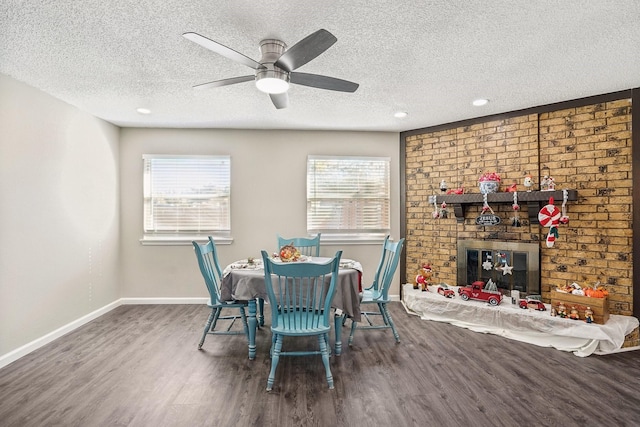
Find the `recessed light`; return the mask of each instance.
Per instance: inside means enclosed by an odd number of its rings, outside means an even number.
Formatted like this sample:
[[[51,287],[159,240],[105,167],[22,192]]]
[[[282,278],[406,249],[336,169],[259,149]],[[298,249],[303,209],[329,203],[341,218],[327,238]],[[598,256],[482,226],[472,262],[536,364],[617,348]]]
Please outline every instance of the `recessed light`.
[[[472,102],[472,104],[475,106],[483,106],[489,103],[489,100],[487,99],[477,99]]]
[[[145,108],[137,108],[137,110],[136,111],[141,114],[149,114],[152,112],[149,109]]]
[[[395,113],[394,112],[394,117],[399,118],[403,118],[407,117],[408,113],[403,111],[399,111]]]

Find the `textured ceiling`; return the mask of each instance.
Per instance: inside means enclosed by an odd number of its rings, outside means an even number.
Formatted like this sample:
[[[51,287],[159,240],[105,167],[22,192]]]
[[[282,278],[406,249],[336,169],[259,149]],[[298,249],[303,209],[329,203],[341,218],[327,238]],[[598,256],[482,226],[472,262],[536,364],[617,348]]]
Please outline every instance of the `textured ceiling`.
[[[0,4],[0,71],[96,116],[120,126],[402,131],[611,92],[640,86],[640,2],[636,0],[463,0],[354,0],[348,1],[326,0],[223,0],[3,0]],[[203,90],[193,90],[192,85],[253,73],[252,69],[207,50],[181,36],[185,31],[197,32],[259,61],[259,40],[278,37],[290,46],[321,27],[336,35],[338,43],[297,71],[332,76],[361,84],[355,94],[322,90],[296,85],[289,90],[290,108],[276,111],[268,96],[258,91],[253,82]],[[485,97],[492,101],[485,107],[472,107],[472,99]],[[153,114],[143,116],[135,111],[139,107],[149,108]],[[410,114],[402,120],[392,116],[398,109]]]

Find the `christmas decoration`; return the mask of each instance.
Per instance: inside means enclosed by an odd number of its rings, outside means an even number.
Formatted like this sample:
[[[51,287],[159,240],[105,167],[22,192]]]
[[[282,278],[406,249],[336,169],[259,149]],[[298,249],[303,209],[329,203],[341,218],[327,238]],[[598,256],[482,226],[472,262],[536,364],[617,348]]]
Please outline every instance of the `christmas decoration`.
[[[531,175],[526,175],[524,178],[524,185],[527,190],[527,192],[531,192],[534,184],[533,179]]]
[[[519,211],[520,207],[518,203],[518,195],[517,191],[513,191],[513,201],[512,208],[514,212],[514,216],[512,218],[512,226],[516,227],[520,227],[521,223],[519,217]]]
[[[555,189],[555,182],[554,178],[547,175],[546,174],[541,182],[541,191],[554,191]]]
[[[491,255],[487,255],[486,259],[482,264],[483,269],[488,271],[492,269],[493,268],[492,257]]]
[[[438,219],[440,216],[440,212],[438,209],[436,198],[435,194],[433,197],[432,195],[433,206],[434,204],[434,211],[432,212],[432,216],[434,219]]]
[[[416,289],[420,288],[424,292],[428,291],[428,287],[431,283],[433,272],[431,267],[429,263],[424,263],[418,271],[414,283],[413,288]]]
[[[495,215],[493,210],[488,204],[487,197],[487,193],[483,193],[483,207],[480,215],[476,219],[475,221],[477,225],[486,226],[494,226],[500,224],[501,220],[499,216]]]
[[[508,274],[512,275],[513,266],[509,266],[507,260],[507,255],[504,253],[499,253],[498,256],[500,258],[498,262],[496,265],[495,270],[502,271],[503,275],[503,276]],[[501,264],[503,265],[498,265]]]
[[[562,211],[562,215],[558,221],[562,224],[568,224],[569,220],[569,218],[567,214],[567,210],[566,206],[568,199],[568,190],[564,189],[563,190],[563,196]]]
[[[554,201],[553,197],[549,197],[549,203],[541,209],[538,215],[539,222],[543,227],[549,227],[549,231],[546,240],[546,244],[549,249],[554,246],[555,241],[558,237],[558,233],[557,228],[561,216],[561,212],[557,207],[553,205]]]
[[[478,180],[479,188],[481,193],[484,194],[493,193],[497,192],[500,184],[501,179],[500,175],[495,172],[486,172],[481,175]]]

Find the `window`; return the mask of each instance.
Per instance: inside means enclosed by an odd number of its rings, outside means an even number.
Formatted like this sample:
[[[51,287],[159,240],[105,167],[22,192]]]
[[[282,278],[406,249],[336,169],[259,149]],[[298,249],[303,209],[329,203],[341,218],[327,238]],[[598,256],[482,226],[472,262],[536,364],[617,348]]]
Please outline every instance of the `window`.
[[[144,171],[143,185],[144,201],[144,240],[183,238],[187,240],[208,235],[216,237],[230,237],[230,156],[187,156],[165,155],[143,155]]]
[[[388,234],[390,230],[390,158],[363,157],[309,156],[307,167],[307,229],[310,234],[321,232],[323,236],[328,235],[362,237],[375,237]]]

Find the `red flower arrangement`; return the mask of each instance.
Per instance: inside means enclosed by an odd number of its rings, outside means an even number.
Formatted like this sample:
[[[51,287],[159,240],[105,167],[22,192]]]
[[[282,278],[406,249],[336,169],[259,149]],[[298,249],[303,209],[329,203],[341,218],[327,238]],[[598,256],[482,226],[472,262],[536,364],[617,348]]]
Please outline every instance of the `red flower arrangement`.
[[[479,177],[478,181],[480,182],[491,181],[495,181],[500,182],[501,178],[499,174],[495,172],[485,172]]]

